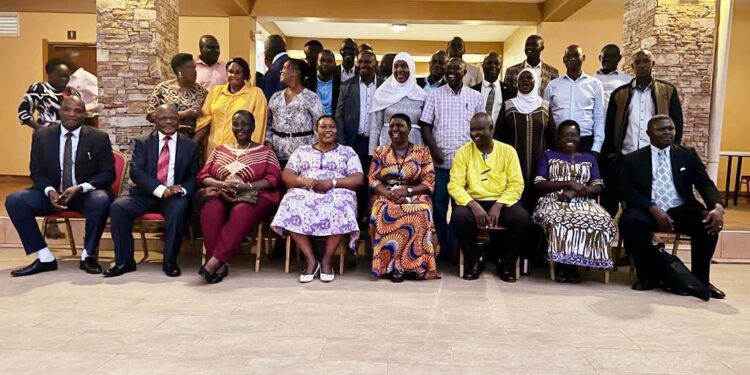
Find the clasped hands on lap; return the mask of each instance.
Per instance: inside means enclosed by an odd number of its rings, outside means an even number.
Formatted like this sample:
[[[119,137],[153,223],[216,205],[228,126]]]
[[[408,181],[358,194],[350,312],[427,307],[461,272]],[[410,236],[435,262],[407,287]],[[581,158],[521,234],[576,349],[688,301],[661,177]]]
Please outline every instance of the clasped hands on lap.
[[[713,235],[718,235],[723,228],[723,219],[724,209],[720,204],[716,204],[712,210],[708,212],[702,220],[702,222],[708,234]],[[653,205],[648,208],[649,213],[653,216],[657,223],[660,231],[670,233],[675,231],[673,219],[669,215],[668,213],[655,205]]]
[[[499,218],[502,212],[504,205],[498,202],[495,202],[489,211],[485,211],[477,201],[473,200],[468,205],[473,214],[478,228],[483,228],[494,229],[499,228]]]
[[[51,204],[54,209],[59,211],[68,210],[68,204],[75,196],[83,191],[83,188],[79,185],[70,187],[61,193],[51,189],[48,191],[48,195]]]

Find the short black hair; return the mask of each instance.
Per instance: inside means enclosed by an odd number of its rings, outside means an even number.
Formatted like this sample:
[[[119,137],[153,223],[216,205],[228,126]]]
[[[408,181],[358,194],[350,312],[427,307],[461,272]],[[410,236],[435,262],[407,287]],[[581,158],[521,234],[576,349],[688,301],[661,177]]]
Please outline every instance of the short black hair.
[[[313,39],[308,41],[304,44],[304,47],[313,46],[323,48],[323,44],[318,40]]]
[[[61,58],[51,58],[53,59],[49,59],[45,65],[45,71],[47,75],[51,74],[55,69],[56,68],[61,65],[65,65],[66,67],[70,68],[71,64],[66,60]]]
[[[291,58],[286,61],[289,65],[289,67],[298,72],[299,72],[301,82],[305,82],[307,76],[306,72],[307,74],[306,68],[307,64],[302,60],[294,58]]]
[[[238,115],[246,117],[253,126],[255,125],[255,118],[252,112],[245,110],[241,109],[234,112],[235,113],[231,116],[233,117]]]
[[[619,46],[615,44],[608,44],[604,46],[601,51],[604,52],[606,49],[613,48],[618,52],[616,53],[620,54],[621,52]]]
[[[411,128],[412,123],[410,117],[403,113],[397,113],[393,115],[390,118],[389,122],[395,119],[399,119],[405,121],[406,124]]]
[[[317,119],[315,123],[315,128],[317,129],[322,120],[327,119],[331,119],[331,122],[332,120],[335,125],[336,123],[334,117],[331,115],[324,114]]]
[[[566,128],[567,127],[574,127],[580,136],[580,127],[579,125],[576,121],[568,119],[560,123],[555,132],[559,135],[562,131],[562,129]]]
[[[171,60],[171,67],[174,73],[177,74],[177,70],[181,69],[184,65],[193,60],[193,55],[186,53],[176,53]]]
[[[658,114],[649,119],[647,123],[647,129],[652,129],[653,125],[661,121],[668,121],[673,124],[675,124],[674,123],[670,116],[669,116],[665,114]]]
[[[244,80],[246,81],[250,79],[250,69],[249,65],[247,61],[241,57],[235,57],[227,61],[226,66],[227,71],[229,67],[232,63],[234,63],[238,65],[242,68],[243,72]]]

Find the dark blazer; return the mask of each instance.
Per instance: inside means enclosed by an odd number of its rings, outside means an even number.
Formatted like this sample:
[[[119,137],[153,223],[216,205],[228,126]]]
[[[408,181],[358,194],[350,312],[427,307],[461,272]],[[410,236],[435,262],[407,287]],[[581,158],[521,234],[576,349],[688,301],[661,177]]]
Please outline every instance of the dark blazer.
[[[671,168],[675,187],[678,193],[685,201],[685,205],[701,205],[692,192],[694,187],[708,206],[712,207],[717,203],[721,204],[722,200],[717,188],[707,174],[703,163],[693,148],[686,147],[673,144],[670,149]],[[627,206],[645,210],[651,206],[652,198],[652,171],[651,146],[640,149],[625,156],[623,161],[621,174],[623,198]]]
[[[424,88],[427,84],[427,77],[418,77],[417,80],[417,84],[422,88]],[[441,87],[448,83],[447,82],[444,78],[441,78],[440,83],[438,87]]]
[[[269,68],[263,78],[263,91],[267,101],[270,100],[271,96],[278,91],[285,89],[286,85],[280,82],[280,72],[283,67],[284,63],[289,59],[289,55],[283,55],[274,63]]]
[[[338,78],[335,74],[332,79],[333,79],[332,94],[332,114],[335,118],[335,115],[338,103],[338,99],[340,92],[341,83],[340,80],[340,75]],[[317,91],[317,85],[318,81],[317,78],[317,74],[311,79],[309,81],[309,85],[308,89],[317,94],[316,89]]]
[[[335,118],[337,126],[337,143],[352,147],[354,145],[358,131],[360,116],[360,81],[358,76],[342,83],[335,112]],[[382,78],[376,76],[375,82],[377,88],[384,82]]]
[[[74,157],[75,168],[75,179],[78,184],[89,183],[97,189],[109,189],[116,177],[114,160],[111,143],[107,133],[89,126],[81,126],[76,153]],[[60,145],[61,125],[55,125],[38,130],[33,133],[30,159],[30,171],[34,189],[42,191],[47,187],[52,187],[59,190],[61,182],[60,157]]]
[[[499,129],[502,122],[505,117],[505,110],[504,101],[514,98],[517,94],[517,89],[511,87],[504,83],[505,82],[499,81],[502,100],[500,111],[494,125],[495,129],[495,134],[498,134],[497,130]],[[473,89],[481,93],[481,90],[483,82],[480,83],[471,87]]]
[[[130,164],[130,177],[135,185],[130,190],[130,195],[152,195],[154,190],[161,184],[157,179],[157,167],[159,152],[159,141],[158,132],[155,131],[148,135],[135,138],[133,155]],[[198,151],[197,145],[189,138],[176,132],[177,136],[174,175],[174,184],[182,186],[190,197],[193,193],[196,185],[196,176],[199,170]]]

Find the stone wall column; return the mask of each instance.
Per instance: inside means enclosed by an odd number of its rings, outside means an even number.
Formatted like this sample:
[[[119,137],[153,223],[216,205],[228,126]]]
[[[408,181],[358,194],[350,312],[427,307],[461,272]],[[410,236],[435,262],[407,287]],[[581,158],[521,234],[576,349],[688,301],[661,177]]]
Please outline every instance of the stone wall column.
[[[99,79],[99,123],[101,128],[109,133],[114,149],[130,154],[132,139],[151,130],[152,126],[145,118],[149,95],[157,83],[173,76],[170,65],[171,58],[177,52],[178,34],[178,0],[96,0],[97,14],[97,67]]]
[[[623,66],[628,73],[633,74],[631,66],[632,54],[641,49],[649,49],[654,55],[656,62],[654,76],[672,83],[677,87],[682,103],[685,125],[683,137],[683,144],[694,147],[702,158],[706,159],[708,145],[715,35],[716,29],[716,2],[712,0],[625,0],[623,26]]]

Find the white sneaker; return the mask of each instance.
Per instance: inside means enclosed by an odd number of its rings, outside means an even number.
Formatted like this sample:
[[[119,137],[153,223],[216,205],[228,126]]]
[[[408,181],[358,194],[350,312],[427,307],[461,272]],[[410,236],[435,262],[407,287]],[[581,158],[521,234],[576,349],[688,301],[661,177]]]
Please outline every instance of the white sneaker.
[[[303,274],[305,273],[300,274],[299,279],[300,283],[308,283],[312,281],[313,281],[320,271],[320,265],[319,262],[315,270],[312,274]]]
[[[331,274],[327,274],[322,272],[320,274],[320,280],[327,283],[330,282],[332,282],[335,278],[333,267],[331,269]]]

